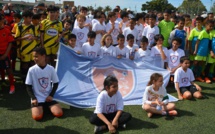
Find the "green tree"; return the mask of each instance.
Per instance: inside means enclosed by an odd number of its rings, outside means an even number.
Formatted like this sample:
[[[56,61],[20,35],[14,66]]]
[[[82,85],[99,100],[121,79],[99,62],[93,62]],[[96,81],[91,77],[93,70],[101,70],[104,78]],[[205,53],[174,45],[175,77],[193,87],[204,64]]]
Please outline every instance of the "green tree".
[[[210,13],[211,12],[215,14],[215,1],[210,9]]]
[[[180,11],[182,13],[186,14],[190,14],[191,16],[200,14],[204,11],[207,11],[206,7],[204,5],[201,1],[202,0],[184,0],[182,4],[178,7],[178,11]]]
[[[98,11],[103,11],[103,7],[99,6],[97,8]]]
[[[104,9],[105,12],[108,12],[112,10],[113,9],[109,6],[105,6]]]
[[[91,6],[87,6],[89,12],[90,11],[94,11],[94,8]]]
[[[168,0],[150,0],[152,1],[147,1],[146,4],[142,4],[142,8],[140,9],[143,11],[147,11],[145,10],[149,11],[153,11],[155,10],[161,12],[165,11],[167,9],[174,10],[176,9],[172,4],[168,3]]]

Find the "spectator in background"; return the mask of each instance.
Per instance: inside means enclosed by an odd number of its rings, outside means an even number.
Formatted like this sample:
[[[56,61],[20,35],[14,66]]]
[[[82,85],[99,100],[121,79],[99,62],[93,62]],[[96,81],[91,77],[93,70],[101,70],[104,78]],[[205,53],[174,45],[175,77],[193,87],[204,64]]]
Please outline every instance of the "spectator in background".
[[[72,30],[74,26],[74,23],[78,14],[77,9],[76,5],[75,7],[74,5],[71,10],[71,18],[70,18],[72,22],[71,29]]]
[[[60,20],[61,20],[63,24],[68,20],[70,20],[72,17],[71,13],[69,11],[69,7],[68,6],[64,6],[64,10],[63,8],[64,12],[60,15]]]

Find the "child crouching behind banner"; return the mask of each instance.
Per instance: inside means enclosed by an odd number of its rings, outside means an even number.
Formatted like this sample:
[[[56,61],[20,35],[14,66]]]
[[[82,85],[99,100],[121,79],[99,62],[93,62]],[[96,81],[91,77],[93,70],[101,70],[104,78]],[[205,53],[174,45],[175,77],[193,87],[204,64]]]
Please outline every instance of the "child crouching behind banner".
[[[96,104],[96,108],[93,115],[90,118],[90,123],[96,125],[94,129],[95,134],[96,133],[107,128],[111,134],[116,132],[116,128],[121,127],[125,128],[126,126],[126,124],[132,117],[130,113],[123,112],[123,106],[124,108],[122,96],[118,90],[118,81],[116,77],[112,76],[107,76],[105,80],[104,81],[104,89],[98,96]]]
[[[165,87],[163,87],[163,77],[162,75],[158,73],[153,73],[155,74],[152,74],[149,81],[144,93],[143,98],[143,103],[142,107],[148,114],[149,119],[153,114],[167,115],[171,115],[172,116],[177,115],[177,111],[173,109],[175,109],[175,105],[174,103],[170,103],[168,102],[169,100]]]
[[[38,120],[42,119],[43,115],[43,107],[48,107],[52,113],[55,117],[60,117],[64,114],[59,104],[55,101],[53,101],[53,97],[57,89],[58,85],[58,78],[54,68],[46,63],[46,53],[45,48],[41,47],[40,47],[33,49],[33,57],[36,64],[29,69],[26,79],[26,85],[27,91],[31,99],[32,111],[32,118],[36,120]],[[51,82],[52,84],[53,82],[53,88],[52,86]]]

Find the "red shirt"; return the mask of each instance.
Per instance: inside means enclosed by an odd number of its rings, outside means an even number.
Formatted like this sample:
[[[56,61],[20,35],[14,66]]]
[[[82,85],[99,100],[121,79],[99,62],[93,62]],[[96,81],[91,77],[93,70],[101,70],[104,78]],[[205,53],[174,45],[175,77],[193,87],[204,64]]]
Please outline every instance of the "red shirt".
[[[0,54],[3,55],[6,51],[9,44],[11,42],[14,40],[13,36],[11,34],[10,30],[7,28],[4,27],[0,29]]]

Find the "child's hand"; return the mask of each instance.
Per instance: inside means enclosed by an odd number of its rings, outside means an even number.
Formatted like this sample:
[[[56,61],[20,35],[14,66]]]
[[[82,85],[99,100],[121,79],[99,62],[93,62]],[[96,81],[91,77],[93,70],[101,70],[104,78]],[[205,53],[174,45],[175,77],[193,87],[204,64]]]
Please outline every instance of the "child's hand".
[[[46,98],[46,102],[51,102],[53,99],[53,97],[49,96]]]
[[[213,51],[211,51],[210,54],[213,59],[215,58]]]
[[[193,53],[193,55],[196,55],[197,53],[196,49]]]
[[[31,100],[31,103],[33,106],[37,106],[38,104],[37,99],[33,99],[35,100]]]
[[[183,96],[182,95],[178,95],[178,99],[181,100],[183,100]]]
[[[118,55],[117,58],[120,59],[122,58],[122,55]]]
[[[112,125],[116,128],[118,128],[118,121],[117,120],[113,120],[112,123]]]
[[[81,54],[81,52],[79,51],[75,52],[78,54]]]
[[[110,133],[115,133],[116,131],[116,130],[112,124],[109,124],[108,127]]]
[[[195,85],[197,90],[201,92],[202,90],[200,86],[199,85]]]
[[[162,44],[160,44],[156,46],[159,48],[157,49],[162,50]]]
[[[90,26],[90,23],[88,23],[83,26],[86,27]]]

